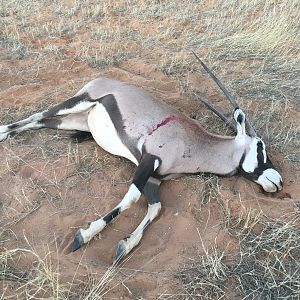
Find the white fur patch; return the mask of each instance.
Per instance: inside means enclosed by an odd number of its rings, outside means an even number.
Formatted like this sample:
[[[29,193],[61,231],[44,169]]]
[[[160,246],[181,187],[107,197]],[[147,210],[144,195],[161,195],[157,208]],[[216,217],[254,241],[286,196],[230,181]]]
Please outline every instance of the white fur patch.
[[[1,142],[7,139],[7,138],[9,134],[9,132],[5,132],[7,133],[0,133],[0,142]]]
[[[42,125],[38,122],[36,120],[25,125],[18,127],[15,129],[10,130],[4,133],[0,134],[0,141],[2,141],[6,139],[9,136],[10,132],[15,132],[13,133],[17,134],[24,131],[32,129],[37,129],[42,128]]]
[[[89,242],[93,237],[99,233],[105,228],[106,224],[106,223],[102,218],[100,219],[95,221],[90,224],[89,228],[85,230],[81,229],[80,231],[83,238],[84,242],[85,243]]]
[[[70,108],[67,108],[59,110],[56,115],[63,115],[77,113],[81,113],[89,109],[94,106],[95,106],[95,103],[87,101],[82,101],[80,102],[74,106]]]
[[[258,165],[257,156],[257,139],[253,139],[253,140],[250,145],[249,150],[246,154],[245,158],[242,165],[243,170],[249,173],[252,173]]]
[[[58,125],[58,129],[69,130],[74,130],[89,131],[88,123],[87,122],[88,116],[88,112],[84,112],[80,113],[76,113],[74,114],[72,113],[66,116],[61,119],[62,123]]]
[[[159,167],[160,163],[160,162],[157,158],[154,163],[154,171]]]
[[[138,142],[137,147],[140,152],[141,154],[142,152],[142,148],[144,144],[145,140],[145,138],[146,137],[142,136],[138,139]]]
[[[122,142],[115,128],[113,123],[110,118],[110,117],[105,108],[102,104],[98,103],[92,108],[89,114],[88,119],[88,125],[91,132],[96,142],[105,150],[110,153],[118,156],[122,156],[128,159],[134,163],[134,164],[138,165],[138,161],[129,150]]]
[[[133,184],[131,184],[129,189],[125,196],[124,197],[121,202],[118,206],[121,210],[121,212],[128,208],[133,204],[131,203],[138,201],[141,195],[141,193],[137,187]]]
[[[8,125],[3,125],[1,126],[0,127],[0,134],[3,133],[7,132],[9,130]]]
[[[264,159],[264,163],[268,162],[267,161],[266,147],[264,142],[259,138],[256,138],[260,140],[263,146],[262,152],[263,154]]]
[[[282,179],[279,173],[275,170],[270,168],[271,169],[266,169],[261,176],[259,176],[258,180],[254,182],[256,182],[263,187],[263,189],[267,192],[276,192],[278,187],[278,191],[282,189]]]

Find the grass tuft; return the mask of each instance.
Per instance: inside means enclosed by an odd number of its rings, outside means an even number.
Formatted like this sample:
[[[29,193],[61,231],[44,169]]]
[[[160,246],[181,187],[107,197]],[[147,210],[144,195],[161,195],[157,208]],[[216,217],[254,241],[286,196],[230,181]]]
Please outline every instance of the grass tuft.
[[[192,299],[200,297],[199,299],[231,299],[229,295],[244,299],[298,299],[300,292],[300,230],[296,226],[298,219],[293,219],[290,221],[271,220],[261,215],[256,215],[251,211],[243,210],[238,217],[230,217],[227,225],[231,236],[237,240],[240,247],[239,253],[234,253],[224,254],[226,249],[222,252],[219,247],[213,249],[209,251],[205,249],[205,254],[198,259],[180,269],[175,276],[182,282],[184,290],[189,296]]]

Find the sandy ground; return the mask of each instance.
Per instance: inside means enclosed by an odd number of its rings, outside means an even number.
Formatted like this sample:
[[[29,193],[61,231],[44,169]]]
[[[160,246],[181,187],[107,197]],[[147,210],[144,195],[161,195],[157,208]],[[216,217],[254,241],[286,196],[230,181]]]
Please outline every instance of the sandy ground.
[[[77,145],[70,142],[67,133],[57,133],[52,130],[42,130],[21,135],[12,140],[1,143],[0,148],[0,207],[0,217],[3,229],[1,249],[31,248],[43,258],[48,252],[54,269],[60,273],[62,282],[84,283],[91,277],[100,278],[110,266],[117,242],[133,230],[139,224],[146,212],[146,202],[143,198],[104,230],[102,234],[77,252],[71,253],[71,244],[77,228],[102,215],[116,205],[126,192],[134,171],[134,166],[125,160],[108,154],[91,141]],[[146,232],[140,245],[126,261],[109,286],[113,288],[105,295],[110,299],[133,299],[137,297],[149,299],[165,294],[173,294],[180,290],[180,285],[174,275],[180,264],[188,262],[216,245],[230,254],[239,249],[237,241],[230,236],[224,225],[224,209],[214,197],[204,205],[200,205],[201,195],[205,188],[204,180],[196,176],[189,176],[163,183],[161,189],[162,210],[159,217]],[[143,87],[190,116],[196,111],[205,112],[205,108],[197,104],[184,101],[176,80],[164,75],[152,65],[134,59],[118,68],[114,67],[108,68],[102,73],[86,67],[83,63],[65,62],[65,66],[70,66],[69,70],[39,69],[36,77],[27,77],[36,73],[34,68],[18,76],[2,75],[0,101],[6,119],[2,123],[11,118],[8,109],[13,108],[14,117],[28,114],[40,106],[47,107],[49,102],[56,103],[72,95],[86,82],[98,76],[107,76],[136,84]],[[256,185],[238,177],[219,179],[221,202],[234,214],[238,215],[241,209],[251,209],[257,212],[261,211],[269,217],[279,218],[299,210],[300,196],[299,180],[294,177],[298,170],[276,153],[270,147],[270,155],[284,178],[284,191],[273,195],[267,195]],[[32,255],[21,255],[14,263],[25,270],[30,268],[35,259]],[[32,67],[28,61],[19,61],[16,66],[21,70]],[[213,86],[207,78],[202,92],[212,93]],[[14,68],[14,62],[8,58],[3,60],[3,68]],[[189,81],[199,83],[196,76],[192,76]],[[14,289],[13,283],[9,283],[7,287]]]

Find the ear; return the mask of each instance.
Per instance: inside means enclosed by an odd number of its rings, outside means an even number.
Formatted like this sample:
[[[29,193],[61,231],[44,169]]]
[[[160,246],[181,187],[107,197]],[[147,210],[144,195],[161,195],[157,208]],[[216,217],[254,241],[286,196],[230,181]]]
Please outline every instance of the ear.
[[[241,109],[240,108],[236,108],[234,112],[234,118],[237,124],[237,136],[241,137],[246,135],[245,126],[245,115]]]

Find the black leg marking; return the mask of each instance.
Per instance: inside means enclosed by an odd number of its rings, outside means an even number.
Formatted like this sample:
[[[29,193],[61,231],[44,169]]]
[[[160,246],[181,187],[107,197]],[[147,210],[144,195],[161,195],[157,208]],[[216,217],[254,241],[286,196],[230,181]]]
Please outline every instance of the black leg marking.
[[[8,125],[8,129],[11,130],[15,129],[16,128],[20,126],[16,123],[12,123],[14,124]]]
[[[149,178],[154,172],[154,164],[157,159],[160,163],[160,159],[156,156],[146,153],[143,156],[134,176],[133,182],[138,189],[142,192]]]
[[[46,127],[55,129],[61,124],[59,119],[53,117],[64,115],[87,111],[91,107],[94,105],[93,103],[89,105],[88,102],[93,102],[88,93],[85,93],[80,95],[73,97],[67,100],[62,103],[58,104],[47,110],[33,114],[26,118],[8,125],[0,126],[1,140],[3,140],[9,136],[13,136],[26,130],[35,129],[45,128]],[[78,109],[71,110],[75,107],[81,102],[85,102],[87,105],[82,105],[82,111],[78,111]]]
[[[150,177],[148,181],[145,186],[143,191],[147,200],[149,204],[154,204],[160,202],[159,192],[159,188],[161,183],[162,182],[157,179],[153,179],[155,178]]]
[[[161,182],[157,179],[150,177],[147,183],[144,188],[143,192],[144,192],[146,198],[149,205],[153,205],[159,203],[160,203],[159,190]],[[143,232],[148,228],[151,222],[150,219],[149,219],[143,228]]]
[[[19,133],[15,130],[11,131],[10,131],[8,135],[9,138],[10,136],[10,138],[15,136]]]
[[[121,210],[120,207],[118,207],[114,209],[109,213],[103,217],[103,219],[106,223],[107,224],[109,223],[120,214]]]
[[[62,121],[60,119],[56,119],[52,118],[54,119],[44,119],[38,122],[38,123],[42,125],[43,128],[45,128],[58,129],[59,125],[61,125]]]
[[[79,103],[84,101],[87,102],[93,102],[93,99],[91,99],[88,93],[83,93],[83,94],[76,96],[70,98],[62,103],[56,105],[43,113],[43,118],[47,118],[55,116],[61,110],[70,109],[74,107],[79,104]]]

